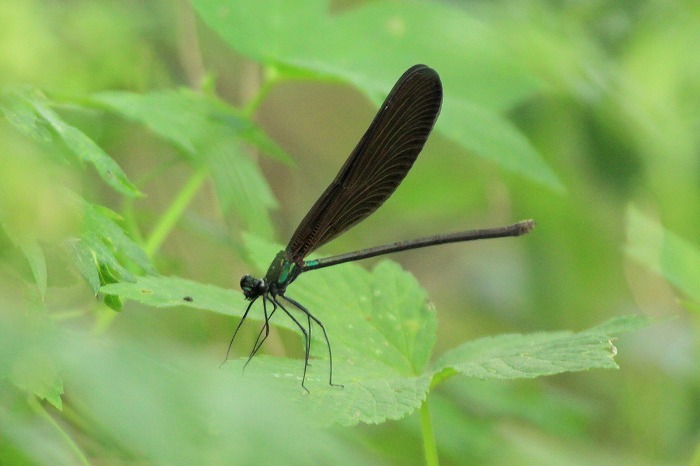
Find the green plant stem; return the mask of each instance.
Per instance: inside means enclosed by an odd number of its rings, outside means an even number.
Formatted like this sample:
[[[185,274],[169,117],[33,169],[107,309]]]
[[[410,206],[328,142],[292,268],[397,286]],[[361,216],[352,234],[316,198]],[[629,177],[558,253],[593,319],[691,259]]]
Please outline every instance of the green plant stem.
[[[431,390],[448,379],[457,374],[457,372],[452,369],[443,369],[442,371],[434,375],[431,382],[430,387]]]
[[[146,242],[144,249],[147,255],[152,258],[183,213],[185,209],[199,189],[205,178],[207,171],[205,167],[200,167],[195,172],[174,200],[166,212],[162,216]]]
[[[140,244],[144,243],[144,238],[134,214],[134,205],[137,199],[132,197],[124,197],[120,211],[121,214],[124,219],[124,225],[131,237]],[[174,157],[166,162],[158,165],[156,169],[152,170],[143,176],[136,180],[135,185],[140,187],[144,186],[152,180],[160,176],[174,165],[181,162],[178,158]]]
[[[27,401],[30,406],[38,415],[46,420],[58,433],[68,445],[80,462],[81,464],[90,466],[89,460],[81,449],[70,436],[54,419],[44,408],[41,403],[37,400],[35,396],[30,395]]]
[[[264,80],[260,86],[257,93],[243,109],[243,112],[246,117],[251,118],[258,109],[272,88],[276,85],[279,80],[279,74],[276,69],[272,67],[268,67],[265,71],[264,76]]]
[[[438,453],[435,438],[430,412],[429,407],[429,397],[426,397],[422,404],[420,411],[421,432],[422,432],[425,461],[426,465],[431,466],[435,466],[439,465]]]

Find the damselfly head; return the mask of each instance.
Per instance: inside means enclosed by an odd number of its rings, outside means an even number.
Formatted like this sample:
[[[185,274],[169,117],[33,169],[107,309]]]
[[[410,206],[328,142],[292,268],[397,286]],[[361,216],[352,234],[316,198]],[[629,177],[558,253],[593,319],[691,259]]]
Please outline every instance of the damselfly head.
[[[264,279],[252,277],[251,275],[244,275],[240,281],[240,285],[243,291],[245,298],[249,300],[253,300],[263,294],[267,291],[267,285]]]

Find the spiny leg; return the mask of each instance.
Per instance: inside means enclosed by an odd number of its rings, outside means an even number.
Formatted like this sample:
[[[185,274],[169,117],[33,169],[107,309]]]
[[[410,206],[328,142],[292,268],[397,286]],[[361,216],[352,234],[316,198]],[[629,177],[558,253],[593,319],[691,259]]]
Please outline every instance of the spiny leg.
[[[275,304],[274,300],[269,300],[272,302],[273,308],[268,317],[266,306],[266,302],[269,298],[263,295],[263,306],[265,321],[256,339],[256,341],[250,354],[248,359],[244,365],[243,371],[258,351],[269,335],[270,329],[269,325],[269,321],[272,317],[277,309],[277,305]],[[265,335],[261,338],[264,331]]]
[[[233,343],[238,332],[246,318],[252,306],[257,298],[252,300],[246,309],[237,326],[231,339],[227,349],[225,358],[223,362],[218,366],[220,367],[227,362]]]
[[[309,391],[305,386],[305,379],[307,371],[309,358],[310,348],[310,340],[307,331],[293,315],[285,308],[281,302],[276,299],[276,296],[273,296],[272,300],[287,314],[302,332],[305,340],[305,361],[303,374],[302,381],[302,386],[308,393]]]
[[[322,322],[314,316],[302,305],[297,301],[285,295],[281,295],[283,298],[295,306],[304,313],[306,314],[308,319],[312,320],[322,329],[327,345],[329,356],[329,363],[330,367],[329,374],[329,384],[332,386],[337,386],[344,387],[340,384],[335,384],[332,382],[333,368],[333,363],[331,346],[327,334],[326,330]]]

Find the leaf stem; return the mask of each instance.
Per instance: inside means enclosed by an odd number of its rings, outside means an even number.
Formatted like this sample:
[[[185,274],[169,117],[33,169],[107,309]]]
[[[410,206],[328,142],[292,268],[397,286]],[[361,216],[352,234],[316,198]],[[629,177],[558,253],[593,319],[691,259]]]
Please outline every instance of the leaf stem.
[[[439,462],[437,449],[433,427],[429,407],[429,398],[428,395],[423,402],[420,411],[421,432],[422,432],[424,451],[426,465],[431,466],[438,466]]]
[[[39,403],[35,396],[30,395],[27,400],[30,406],[39,416],[43,418],[54,428],[67,444],[80,462],[82,465],[91,465],[85,454],[71,437],[56,421],[45,409],[41,403]]]
[[[251,118],[258,109],[270,91],[279,81],[279,74],[277,70],[272,67],[265,68],[264,79],[256,94],[243,109],[243,112],[246,117]]]
[[[144,247],[146,254],[151,258],[160,247],[169,233],[182,215],[185,209],[199,189],[203,182],[207,173],[206,167],[202,166],[197,169],[174,200],[168,209],[162,216],[148,238]]]

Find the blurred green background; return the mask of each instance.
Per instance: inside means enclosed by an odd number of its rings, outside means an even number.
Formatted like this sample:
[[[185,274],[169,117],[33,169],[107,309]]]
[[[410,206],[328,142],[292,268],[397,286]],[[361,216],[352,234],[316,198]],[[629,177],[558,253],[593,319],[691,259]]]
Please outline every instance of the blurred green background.
[[[697,363],[700,284],[700,4],[695,1],[471,1],[429,2],[339,1],[51,2],[4,0],[0,17],[0,87],[28,84],[46,94],[57,114],[92,138],[124,171],[143,196],[129,200],[102,182],[93,170],[28,138],[3,119],[0,123],[0,221],[0,290],[4,348],[0,368],[0,460],[3,464],[238,463],[420,463],[422,459],[417,415],[379,425],[324,429],[308,426],[286,402],[225,374],[213,375],[237,320],[181,307],[159,309],[128,303],[119,314],[98,301],[65,258],[62,244],[80,225],[64,187],[117,212],[136,242],[145,246],[159,272],[234,289],[249,267],[242,259],[241,233],[247,230],[284,244],[303,215],[333,177],[373,117],[379,103],[402,72],[417,62],[433,66],[443,79],[445,105],[435,131],[405,182],[377,214],[321,250],[328,255],[435,233],[499,225],[533,217],[539,226],[527,237],[412,251],[391,257],[416,276],[438,310],[437,354],[473,338],[501,333],[584,329],[617,315],[642,314],[659,318],[651,327],[616,340],[620,370],[577,373],[501,384],[454,377],[432,395],[433,418],[442,464],[690,464],[700,464],[700,374]],[[239,156],[260,166],[270,191],[252,174],[242,195],[212,174],[203,176],[196,158],[153,128],[114,110],[103,91],[160,92],[184,87],[215,96],[254,120],[273,143],[242,144]],[[161,244],[149,243],[151,234],[189,185],[193,195]],[[33,254],[22,238],[37,240],[46,255],[48,285],[43,299],[26,256]],[[264,348],[273,355],[297,344],[297,336],[279,331]],[[63,403],[41,401],[35,386],[50,387],[63,378]],[[194,109],[184,106],[160,109],[186,127]],[[218,433],[219,442],[197,442],[203,431]],[[246,397],[263,400],[268,410],[251,409]],[[24,318],[39,308],[49,319],[36,322]]]

